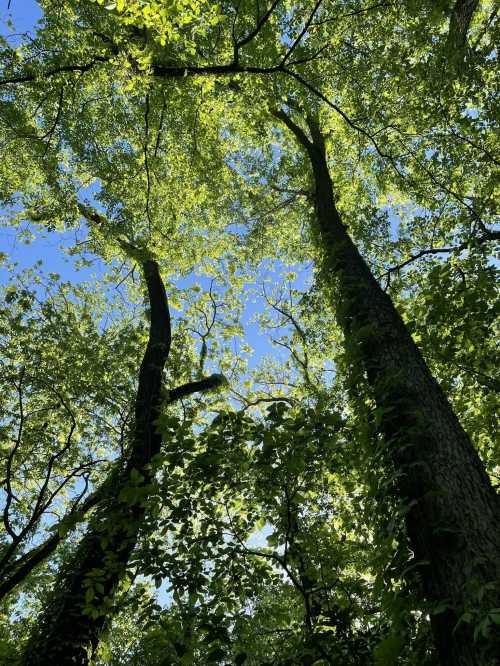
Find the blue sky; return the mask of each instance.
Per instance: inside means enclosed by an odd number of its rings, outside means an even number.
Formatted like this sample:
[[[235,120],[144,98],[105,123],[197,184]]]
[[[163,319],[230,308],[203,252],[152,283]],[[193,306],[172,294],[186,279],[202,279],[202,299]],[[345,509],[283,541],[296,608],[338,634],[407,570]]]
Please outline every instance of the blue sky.
[[[10,0],[10,10],[8,9],[9,5],[8,0],[1,0],[0,5],[1,10],[2,34],[5,35],[11,32],[20,32],[33,31],[34,24],[41,18],[42,14],[38,3],[33,0]],[[12,20],[15,29],[11,31],[5,24],[8,19]]]

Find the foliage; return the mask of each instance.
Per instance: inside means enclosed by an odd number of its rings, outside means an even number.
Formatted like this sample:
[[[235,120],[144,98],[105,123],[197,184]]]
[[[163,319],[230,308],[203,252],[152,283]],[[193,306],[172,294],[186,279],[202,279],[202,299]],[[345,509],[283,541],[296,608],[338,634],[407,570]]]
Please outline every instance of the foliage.
[[[94,661],[96,665],[231,664],[252,666],[306,664],[437,664],[427,617],[442,610],[423,600],[403,522],[409,507],[395,498],[396,471],[384,462],[373,397],[353,359],[331,308],[319,255],[314,185],[307,158],[273,113],[284,108],[305,132],[307,116],[321,122],[337,205],[350,234],[382,286],[392,298],[480,454],[494,485],[499,486],[500,450],[493,433],[498,406],[494,332],[498,314],[494,226],[496,183],[494,78],[498,21],[491,2],[482,2],[472,18],[463,50],[452,49],[452,2],[361,3],[357,0],[242,2],[42,0],[43,19],[31,36],[4,35],[0,42],[1,210],[4,226],[37,249],[47,237],[88,279],[7,266],[14,276],[4,284],[0,311],[2,492],[4,530],[0,542],[5,576],[57,532],[59,544],[1,603],[0,660],[15,662],[60,569],[76,550],[97,506],[88,500],[115,467],[126,462],[141,355],[147,340],[148,301],[139,268],[145,253],[159,262],[172,314],[172,349],[164,376],[165,396],[157,426],[164,440],[150,485],[134,490],[145,510],[139,538],[108,613],[108,621]],[[171,390],[212,373],[222,374],[229,382],[216,390],[170,403]],[[499,622],[498,608],[483,616],[462,618],[475,624],[477,641],[492,634]]]

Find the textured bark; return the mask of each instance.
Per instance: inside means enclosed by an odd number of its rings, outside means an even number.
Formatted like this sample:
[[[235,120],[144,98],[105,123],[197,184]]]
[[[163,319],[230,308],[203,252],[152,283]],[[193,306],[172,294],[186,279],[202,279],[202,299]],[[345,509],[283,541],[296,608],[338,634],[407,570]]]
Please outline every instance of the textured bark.
[[[468,31],[473,15],[479,4],[479,0],[456,0],[450,19],[448,38],[450,46],[455,49],[461,49],[466,45]]]
[[[333,295],[333,305],[353,357],[366,375],[380,413],[381,430],[398,477],[398,494],[409,509],[406,515],[406,528],[421,577],[426,598],[432,602],[447,602],[450,606],[443,612],[432,616],[431,621],[436,648],[443,666],[487,666],[499,663],[500,641],[498,635],[474,641],[471,627],[463,622],[456,625],[465,610],[482,611],[500,606],[500,503],[472,443],[460,424],[443,392],[431,373],[389,296],[382,290],[349,236],[334,203],[333,187],[327,164],[324,141],[316,123],[310,118],[308,123],[312,139],[284,113],[276,112],[306,150],[312,166],[316,188],[316,204],[319,239],[323,255],[323,279]],[[478,588],[484,588],[482,601],[478,599]]]
[[[147,260],[142,265],[148,289],[151,312],[149,339],[140,369],[135,408],[135,419],[130,449],[125,465],[116,468],[106,483],[104,495],[91,520],[87,532],[78,546],[74,555],[61,571],[55,586],[55,590],[25,651],[23,663],[30,666],[86,666],[97,644],[116,591],[125,572],[128,561],[136,543],[145,512],[144,504],[148,494],[148,485],[151,481],[151,472],[146,466],[160,449],[161,437],[155,426],[161,403],[162,372],[169,354],[171,339],[170,322],[167,298],[156,262]],[[135,487],[142,493],[140,501],[127,501],[126,491]],[[90,605],[100,612],[96,617],[84,611]],[[96,595],[90,600],[85,598],[90,585]]]

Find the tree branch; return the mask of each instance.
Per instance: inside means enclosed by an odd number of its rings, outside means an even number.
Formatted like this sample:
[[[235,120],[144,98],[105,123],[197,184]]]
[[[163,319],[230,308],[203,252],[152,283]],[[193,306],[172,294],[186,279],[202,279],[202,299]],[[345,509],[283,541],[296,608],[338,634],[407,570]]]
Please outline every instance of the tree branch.
[[[96,56],[93,60],[88,63],[83,65],[73,64],[64,65],[50,69],[45,72],[38,73],[36,72],[4,79],[0,79],[0,86],[12,84],[23,83],[45,79],[61,73],[68,73],[77,72],[84,73],[92,69],[96,64],[108,62],[108,58],[101,56]]]
[[[256,37],[262,28],[266,23],[274,10],[278,4],[279,4],[280,0],[274,0],[274,1],[269,8],[258,21],[254,30],[250,32],[247,36],[240,40],[236,42],[235,47],[235,63],[239,62],[238,61],[238,50],[244,46]]]
[[[17,560],[5,567],[2,572],[2,581],[0,584],[0,600],[9,593],[27,577],[32,572],[34,568],[40,564],[55,551],[62,538],[62,527],[73,519],[74,523],[72,527],[85,518],[85,514],[98,503],[103,493],[103,485],[95,491],[84,501],[82,505],[79,505],[80,497],[75,503],[67,515],[61,519],[57,525],[53,527],[54,533],[40,545],[19,557]]]
[[[490,231],[484,228],[483,231],[484,231],[483,235],[464,242],[457,246],[433,248],[424,249],[412,255],[402,262],[401,263],[391,267],[377,278],[380,279],[387,277],[390,281],[390,275],[395,272],[398,272],[411,263],[425,256],[432,255],[450,253],[454,252],[457,253],[462,251],[475,244],[480,245],[490,241],[496,241],[500,240],[500,231]]]
[[[280,63],[281,67],[284,67],[292,54],[306,33],[310,26],[313,19],[321,4],[323,0],[317,0],[315,5],[304,25],[301,31],[288,50]]]
[[[194,393],[211,391],[221,387],[227,385],[227,379],[221,374],[213,374],[200,380],[186,383],[168,391],[166,404],[171,404]]]

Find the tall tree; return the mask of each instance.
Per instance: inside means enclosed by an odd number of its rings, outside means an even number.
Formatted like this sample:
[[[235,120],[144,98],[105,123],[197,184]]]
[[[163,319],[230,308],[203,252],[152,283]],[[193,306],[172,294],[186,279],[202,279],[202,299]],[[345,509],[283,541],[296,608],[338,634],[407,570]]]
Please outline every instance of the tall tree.
[[[325,140],[317,120],[311,116],[306,120],[310,136],[282,110],[274,114],[291,130],[309,158],[314,179],[318,230],[323,258],[321,278],[333,295],[333,304],[354,363],[359,363],[373,391],[380,425],[390,458],[394,464],[401,501],[405,502],[406,525],[425,593],[437,603],[444,602],[444,608],[430,618],[442,664],[478,664],[494,657],[499,648],[498,637],[474,645],[471,628],[463,620],[464,614],[482,606],[484,613],[500,604],[500,574],[498,554],[500,550],[500,530],[498,524],[500,501],[469,438],[461,426],[442,390],[431,374],[396,309],[375,279],[353,243],[335,205],[334,188],[328,167]],[[477,588],[482,590],[480,603],[477,594]]]
[[[24,659],[26,664],[58,663],[63,664],[88,664],[96,648],[106,617],[106,609],[112,605],[116,591],[126,572],[127,565],[145,518],[147,499],[153,485],[155,457],[159,454],[162,441],[157,425],[161,407],[165,400],[162,394],[163,371],[169,355],[172,340],[168,302],[157,262],[148,256],[145,250],[138,250],[122,240],[121,245],[141,263],[150,306],[150,322],[148,342],[140,367],[131,438],[126,454],[118,463],[100,492],[96,510],[89,523],[88,529],[73,555],[60,572],[53,597],[48,603],[45,613],[27,647]],[[172,390],[165,401],[170,402],[197,391],[220,387],[220,377],[214,376]]]
[[[56,11],[47,1],[45,23],[25,54],[7,46],[4,51],[4,141],[13,143],[4,164],[5,200],[12,204],[19,190],[33,218],[67,220],[88,212],[77,191],[90,175],[102,188],[97,196],[132,239],[145,238],[169,260],[179,253],[201,259],[207,244],[215,253],[241,237],[222,234],[215,215],[206,217],[208,199],[217,212],[227,204],[223,220],[243,220],[250,210],[260,216],[264,253],[277,244],[301,259],[314,256],[308,241],[316,234],[324,259],[320,278],[330,289],[352,363],[367,379],[380,411],[374,411],[394,466],[416,562],[428,598],[446,610],[433,615],[436,640],[445,661],[444,640],[451,640],[456,663],[476,663],[479,647],[473,646],[468,625],[499,605],[496,567],[498,502],[480,463],[387,295],[381,290],[346,231],[339,210],[365,206],[364,191],[369,188],[430,210],[434,227],[430,247],[407,258],[408,262],[446,250],[433,241],[462,235],[452,254],[475,240],[483,246],[495,237],[488,226],[493,206],[493,186],[491,167],[491,47],[483,46],[481,66],[458,83],[442,75],[439,52],[449,15],[427,3],[417,8],[413,3],[364,5],[358,2],[272,3],[264,9],[257,3],[178,3],[166,10],[158,2],[119,2],[105,10],[92,3],[71,2]],[[284,100],[286,113],[277,111],[305,149],[312,166],[314,186],[303,187],[303,163],[293,150],[283,157],[272,145],[260,151],[249,128],[263,123],[262,109],[269,98],[274,109]],[[349,128],[339,135],[347,148],[338,152],[348,167],[335,173],[335,192],[329,174],[324,140],[314,119],[309,120],[309,136],[289,109],[304,109],[313,117],[319,100]],[[383,239],[383,261],[391,254],[383,217],[373,204],[371,221],[360,232],[360,216],[348,220],[352,235],[361,238],[363,251]],[[273,185],[279,193],[306,203],[287,219],[290,201],[270,216],[262,202],[273,201]],[[291,221],[307,215],[312,199],[317,209],[312,231],[291,232]],[[466,590],[465,562],[482,583],[481,602]],[[403,250],[431,237],[422,224],[409,225],[410,240]],[[475,126],[465,98],[470,94],[485,116]],[[108,225],[94,236],[109,257]],[[246,159],[256,167],[257,175],[242,174]],[[495,639],[488,635],[484,654],[495,649]],[[192,217],[203,208],[203,225],[197,226]],[[282,181],[275,183],[272,178],[280,161]],[[291,351],[307,371],[307,357]],[[201,207],[204,185],[213,191]],[[69,112],[73,104],[83,111],[77,118]],[[172,218],[180,233],[172,243]],[[245,156],[245,139],[255,142]],[[11,150],[13,146],[27,145],[27,152]],[[173,215],[161,214],[167,201]],[[192,142],[182,130],[192,126]],[[205,150],[204,170],[197,158]],[[170,143],[162,142],[167,124]],[[26,178],[34,164],[36,178]],[[316,383],[308,376],[311,395]],[[270,229],[269,218],[281,222]],[[388,278],[404,268],[388,270]],[[454,222],[449,211],[459,211]],[[289,182],[302,180],[298,189]],[[25,111],[33,109],[34,122]]]
[[[99,632],[105,620],[103,611],[104,599],[108,598],[111,604],[114,591],[122,578],[144,516],[141,495],[151,482],[151,462],[160,449],[161,437],[157,432],[155,422],[159,415],[163,369],[169,354],[171,342],[170,319],[167,300],[157,263],[145,256],[142,264],[151,310],[149,338],[141,365],[136,399],[132,439],[126,459],[120,462],[108,482],[104,497],[100,502],[87,531],[71,560],[65,564],[52,600],[48,604],[47,610],[27,648],[25,659],[26,664],[72,663],[87,664],[97,643]],[[93,598],[101,600],[96,611],[92,606]]]

